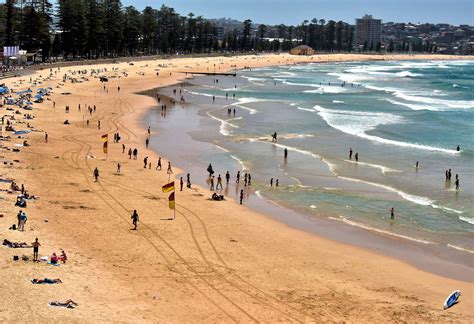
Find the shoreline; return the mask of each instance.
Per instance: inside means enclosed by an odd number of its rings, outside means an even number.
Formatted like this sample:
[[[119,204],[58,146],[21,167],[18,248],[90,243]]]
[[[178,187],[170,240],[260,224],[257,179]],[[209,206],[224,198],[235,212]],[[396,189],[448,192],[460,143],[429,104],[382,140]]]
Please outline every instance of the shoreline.
[[[245,205],[268,218],[276,220],[292,228],[337,242],[351,245],[361,248],[389,257],[393,257],[414,266],[423,271],[453,279],[466,281],[470,283],[474,282],[474,278],[469,274],[473,265],[470,258],[471,252],[459,251],[452,247],[419,240],[394,233],[390,233],[374,228],[350,225],[330,215],[312,215],[307,212],[273,201],[258,194],[255,189],[249,189],[256,198]],[[181,88],[179,83],[146,91],[139,94],[154,98],[154,93],[159,93],[161,98],[172,99],[172,88]],[[202,107],[202,103],[193,103],[192,99],[185,102],[189,109],[195,109],[196,119],[202,117],[200,112],[207,109]],[[153,115],[159,113],[151,110],[143,116],[143,124]],[[226,188],[225,192],[229,191],[227,197],[237,203],[239,198]],[[160,139],[158,134],[158,147],[170,138]],[[202,190],[209,190],[201,180],[199,184]],[[180,167],[186,161],[173,159]],[[204,140],[204,143],[218,147],[215,143]],[[191,140],[197,142],[202,141],[191,136]],[[189,82],[187,78],[185,89],[189,89]],[[173,126],[164,125],[171,130]],[[205,165],[200,166],[204,171]],[[215,103],[220,107],[222,103]],[[178,106],[171,109],[179,109]],[[155,150],[156,155],[160,153]]]
[[[35,106],[36,119],[32,123],[40,130],[48,130],[51,142],[44,145],[42,133],[31,133],[27,140],[33,145],[21,153],[21,167],[8,168],[5,175],[26,184],[30,192],[42,198],[28,207],[30,221],[26,232],[12,232],[1,228],[0,234],[10,239],[28,241],[40,237],[42,255],[60,247],[69,253],[69,263],[53,269],[46,265],[26,263],[11,264],[11,256],[17,251],[5,250],[5,267],[1,274],[0,288],[11,293],[0,305],[5,311],[0,316],[4,321],[27,320],[99,320],[197,322],[250,321],[341,321],[348,318],[356,321],[409,320],[443,320],[472,321],[472,284],[445,278],[421,271],[398,260],[298,231],[231,201],[217,205],[203,196],[208,190],[197,188],[183,192],[177,203],[180,210],[174,222],[161,219],[170,213],[166,197],[158,188],[167,181],[164,172],[155,172],[142,167],[143,151],[155,164],[157,155],[143,146],[147,128],[142,121],[143,117],[154,105],[154,101],[134,93],[147,87],[151,89],[177,82],[176,76],[162,73],[176,73],[175,68],[159,68],[161,77],[157,78],[150,65],[169,60],[156,60],[146,66],[119,64],[113,65],[128,72],[130,77],[110,79],[105,93],[97,80],[62,86],[56,92],[68,90],[72,95],[53,95],[57,108],[49,101]],[[120,132],[127,147],[138,147],[140,154],[139,162],[129,161],[121,152],[119,145],[110,143],[109,158],[102,160],[100,134]],[[213,62],[249,66],[248,58],[184,59],[178,63],[211,66]],[[61,277],[63,284],[53,289],[32,289],[29,279],[48,275]],[[52,312],[46,305],[47,300],[72,298],[81,306],[70,312]],[[466,292],[461,303],[449,311],[441,311],[442,300],[455,288]],[[98,112],[91,117],[91,126],[83,127],[83,115],[76,110],[77,103],[98,104]],[[130,213],[137,205],[140,210],[139,231],[130,231]],[[16,210],[11,196],[2,203],[9,222],[13,221]],[[279,66],[282,56],[258,56],[253,65],[265,66],[265,59]],[[94,184],[91,171],[95,165],[101,169],[101,180]],[[116,161],[121,161],[123,167],[120,175],[115,172]],[[62,108],[69,104],[72,108],[70,115],[63,115]],[[283,56],[295,62],[306,58]],[[17,154],[5,152],[6,158],[13,159]],[[64,118],[70,119],[71,126],[62,125]],[[101,129],[95,130],[95,123],[101,120]],[[122,88],[119,94],[115,90],[117,85]]]

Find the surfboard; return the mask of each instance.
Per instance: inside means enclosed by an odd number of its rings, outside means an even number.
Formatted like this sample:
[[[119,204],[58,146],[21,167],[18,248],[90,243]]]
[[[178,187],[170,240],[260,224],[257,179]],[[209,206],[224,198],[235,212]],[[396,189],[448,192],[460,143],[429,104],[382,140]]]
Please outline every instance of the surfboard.
[[[444,305],[444,309],[448,309],[449,308],[458,302],[460,295],[461,297],[461,293],[459,290],[455,290],[457,291],[452,292],[445,301],[443,307]]]

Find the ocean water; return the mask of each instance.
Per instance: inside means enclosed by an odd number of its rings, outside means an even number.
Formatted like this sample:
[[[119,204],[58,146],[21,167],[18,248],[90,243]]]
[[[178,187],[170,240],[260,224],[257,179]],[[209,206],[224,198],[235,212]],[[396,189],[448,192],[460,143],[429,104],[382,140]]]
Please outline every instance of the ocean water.
[[[252,189],[257,195],[314,217],[325,217],[374,232],[428,245],[442,245],[470,255],[474,251],[474,61],[375,61],[366,62],[310,64],[264,68],[240,72],[238,78],[220,77],[217,84],[212,76],[196,78],[180,90],[191,106],[169,109],[166,116],[155,113],[148,119],[160,127],[161,133],[154,142],[158,149],[169,153],[179,165],[198,174],[199,181],[205,178],[205,167],[210,162],[221,175],[230,169],[233,179],[238,169],[252,174]],[[235,194],[239,190],[232,182],[231,188],[226,188],[226,194]],[[349,159],[349,148],[360,157],[358,162]],[[452,169],[452,181],[445,182],[446,169]],[[279,188],[268,185],[271,178],[279,180]],[[455,190],[454,184],[456,173],[460,180],[460,190]],[[395,219],[391,221],[389,209],[395,207]],[[270,134],[278,133],[278,142],[272,142]],[[177,135],[176,128],[187,130]],[[283,152],[287,148],[288,158],[284,159]],[[414,167],[419,160],[419,169]]]

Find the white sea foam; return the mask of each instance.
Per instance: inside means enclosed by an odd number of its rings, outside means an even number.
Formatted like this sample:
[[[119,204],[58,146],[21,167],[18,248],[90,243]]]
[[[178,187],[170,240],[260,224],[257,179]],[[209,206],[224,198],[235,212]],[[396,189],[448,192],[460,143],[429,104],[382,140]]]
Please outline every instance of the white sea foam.
[[[380,169],[382,174],[385,175],[386,173],[390,173],[403,172],[400,170],[394,169],[381,165],[374,164],[363,162],[358,161],[358,162],[351,160],[343,160],[346,162],[370,167]]]
[[[227,153],[230,153],[230,151],[225,148],[220,146],[216,144],[214,144],[215,147]]]
[[[375,232],[382,234],[396,237],[425,244],[434,244],[436,243],[432,242],[418,238],[415,238],[408,236],[395,233],[372,227],[367,225],[352,221],[340,216],[340,218],[330,217],[329,216],[330,219],[343,222],[349,225],[355,226],[363,229]]]
[[[461,247],[455,245],[449,244],[447,244],[448,247],[461,251],[469,253],[474,254],[474,251],[472,250]]]
[[[436,151],[451,154],[459,154],[460,152],[453,150],[443,148],[424,145],[413,143],[402,142],[383,138],[367,134],[366,132],[374,129],[380,125],[385,125],[401,123],[405,120],[401,117],[393,114],[385,113],[365,112],[328,109],[318,106],[318,113],[325,121],[328,125],[345,133],[380,143],[431,151]]]
[[[215,95],[204,93],[197,92],[188,90],[185,90],[187,93],[200,96],[209,97],[221,98],[225,98],[225,96]]]
[[[301,107],[297,107],[297,109],[310,112],[313,113],[316,111],[314,109],[310,109]]]
[[[343,101],[338,100],[334,100],[331,102],[338,104],[342,104],[345,102]]]
[[[396,76],[401,77],[412,77],[423,76],[423,74],[415,73],[413,73],[409,71],[403,71],[395,73]]]
[[[248,170],[245,163],[237,157],[234,155],[230,155],[231,158],[238,162],[241,166],[242,170]]]
[[[250,82],[257,85],[261,85],[264,83],[261,83],[267,81],[265,80],[267,79],[255,77],[241,76],[246,79]]]
[[[435,204],[435,201],[429,198],[410,194],[392,187],[390,186],[358,179],[351,178],[342,176],[337,176],[342,179],[354,182],[362,183],[373,186],[378,187],[397,194],[406,200],[414,203],[419,205],[431,207],[435,209],[439,209],[458,214],[463,212],[459,211],[446,207]]]
[[[404,91],[399,91],[392,93],[397,97],[404,100],[409,101],[425,103],[435,105],[439,105],[457,109],[465,109],[474,108],[474,101],[464,100],[449,100],[436,98],[426,97],[422,96],[412,95]]]
[[[396,88],[386,87],[381,87],[375,86],[371,84],[367,84],[363,86],[368,89],[379,91],[383,91],[389,93],[398,98],[403,100],[408,101],[425,104],[429,104],[432,108],[428,110],[448,110],[449,108],[454,109],[469,109],[474,108],[474,101],[470,100],[451,100],[438,98],[428,97],[422,95],[423,93],[415,91]],[[401,104],[415,110],[428,109],[426,106],[419,106],[401,103],[400,101],[395,104]],[[431,94],[437,97],[442,96],[446,96],[446,93],[432,91]]]
[[[229,132],[229,127],[235,128],[239,128],[239,126],[233,124],[227,121],[214,116],[208,112],[207,115],[213,119],[219,121],[220,123],[220,133],[225,136],[230,136],[231,134],[230,130]]]
[[[333,94],[339,93],[343,93],[348,91],[348,88],[339,86],[318,86],[317,89],[311,90],[306,90],[302,92],[307,93],[317,93],[321,94],[326,93],[335,93]]]
[[[386,98],[387,99],[382,99],[393,104],[407,107],[413,110],[422,110],[439,111],[448,110],[439,107],[435,107],[431,105],[424,105],[408,103]]]
[[[459,219],[464,222],[474,225],[474,218],[467,217],[461,216],[460,215]]]

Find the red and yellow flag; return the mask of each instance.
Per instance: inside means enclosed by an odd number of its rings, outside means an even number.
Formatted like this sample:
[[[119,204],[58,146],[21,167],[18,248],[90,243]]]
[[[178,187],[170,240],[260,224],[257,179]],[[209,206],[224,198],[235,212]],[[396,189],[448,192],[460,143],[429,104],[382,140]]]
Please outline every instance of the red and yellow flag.
[[[175,209],[175,194],[176,193],[172,192],[169,197],[169,208],[171,209]]]
[[[174,185],[174,181],[172,182],[167,184],[163,186],[162,185],[162,190],[164,193],[168,192],[173,191],[175,190]]]
[[[106,135],[102,135],[101,137],[103,144],[103,153],[107,154],[108,142],[108,134],[104,134]]]

